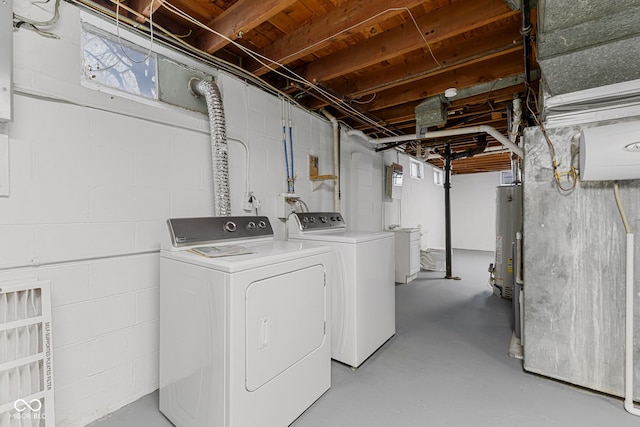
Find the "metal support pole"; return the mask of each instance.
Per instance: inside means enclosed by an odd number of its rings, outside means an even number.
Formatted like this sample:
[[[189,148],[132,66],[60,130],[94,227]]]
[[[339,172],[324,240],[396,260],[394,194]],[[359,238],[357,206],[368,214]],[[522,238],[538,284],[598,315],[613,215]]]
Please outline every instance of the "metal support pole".
[[[452,259],[451,236],[451,206],[450,199],[451,179],[451,175],[452,153],[450,144],[446,144],[445,149],[445,179],[444,183],[445,201],[445,245],[446,267],[446,279],[453,279],[452,272]]]

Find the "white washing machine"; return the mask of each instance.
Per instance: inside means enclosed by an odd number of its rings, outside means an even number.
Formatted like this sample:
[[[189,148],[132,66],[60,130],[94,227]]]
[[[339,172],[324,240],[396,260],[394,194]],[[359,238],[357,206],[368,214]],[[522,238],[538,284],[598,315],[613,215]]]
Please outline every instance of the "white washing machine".
[[[274,241],[272,229],[267,217],[208,217],[167,220],[168,230],[163,239],[160,261],[160,410],[175,426],[248,427],[281,427],[289,425],[330,387],[330,328],[325,327],[330,315],[330,294],[325,278],[330,272],[331,255],[328,247],[314,247],[298,242]],[[211,257],[195,253],[193,248],[200,248]],[[238,255],[228,254],[250,252]]]
[[[306,212],[292,214],[289,219],[289,242],[313,242],[331,247],[334,258],[333,272],[329,280],[332,296],[332,337],[331,354],[333,359],[353,367],[358,367],[384,343],[395,334],[395,293],[394,234],[389,232],[346,231],[346,225],[340,213],[317,213]]]

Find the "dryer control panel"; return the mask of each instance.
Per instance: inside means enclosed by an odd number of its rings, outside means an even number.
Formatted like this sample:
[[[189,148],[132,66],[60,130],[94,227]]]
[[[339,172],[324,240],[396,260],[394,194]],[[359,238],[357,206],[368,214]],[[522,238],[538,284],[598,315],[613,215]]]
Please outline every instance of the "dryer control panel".
[[[299,230],[303,231],[308,230],[337,229],[343,229],[347,227],[341,214],[337,212],[298,212],[293,214],[297,223]]]
[[[273,230],[267,216],[229,216],[227,217],[172,218],[167,220],[171,242],[174,247],[180,247],[194,245],[214,243],[223,241],[243,239],[273,237]]]

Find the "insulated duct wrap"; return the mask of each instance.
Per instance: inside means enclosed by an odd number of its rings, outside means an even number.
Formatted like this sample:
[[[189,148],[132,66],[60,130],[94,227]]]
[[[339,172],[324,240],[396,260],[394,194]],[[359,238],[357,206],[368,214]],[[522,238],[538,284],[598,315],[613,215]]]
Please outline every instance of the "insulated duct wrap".
[[[214,216],[231,216],[229,181],[228,158],[228,147],[226,135],[226,124],[221,95],[218,87],[215,82],[196,79],[191,79],[189,83],[190,90],[197,96],[203,96],[206,101],[210,123],[213,184],[214,190]]]

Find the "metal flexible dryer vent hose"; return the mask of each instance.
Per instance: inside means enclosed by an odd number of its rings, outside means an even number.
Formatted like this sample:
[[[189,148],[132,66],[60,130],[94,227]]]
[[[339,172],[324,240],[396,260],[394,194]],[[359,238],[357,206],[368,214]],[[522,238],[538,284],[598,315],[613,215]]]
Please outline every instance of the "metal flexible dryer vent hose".
[[[203,96],[206,101],[210,123],[213,184],[214,190],[214,212],[215,216],[231,216],[229,181],[228,156],[228,146],[226,134],[226,124],[223,105],[221,95],[218,87],[215,82],[202,80],[194,78],[189,81],[189,89],[195,96]]]

